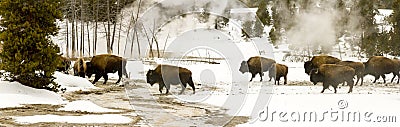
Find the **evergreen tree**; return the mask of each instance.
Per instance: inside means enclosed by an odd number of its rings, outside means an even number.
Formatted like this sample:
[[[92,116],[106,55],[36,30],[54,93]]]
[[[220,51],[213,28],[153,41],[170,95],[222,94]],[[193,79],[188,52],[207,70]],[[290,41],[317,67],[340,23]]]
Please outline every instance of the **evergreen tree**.
[[[17,81],[25,85],[37,88],[57,91],[58,85],[52,81],[54,80],[53,74],[57,66],[60,62],[58,53],[60,48],[51,41],[50,36],[56,35],[59,29],[56,24],[56,20],[62,18],[61,5],[61,0],[26,0],[22,1],[18,0],[2,0],[0,3],[0,14],[2,18],[0,21],[0,26],[4,28],[0,35],[0,39],[3,43],[3,50],[0,54],[2,61],[0,65],[1,69],[10,73],[6,78],[12,81]]]
[[[400,0],[394,0],[392,6],[393,12],[390,17],[389,22],[392,26],[393,28],[390,33],[389,33],[391,37],[390,44],[389,44],[391,48],[390,48],[392,56],[393,55],[400,55],[400,50],[399,52],[400,46]]]
[[[378,42],[378,31],[374,16],[376,15],[378,11],[375,7],[375,1],[371,1],[361,0],[356,2],[356,7],[352,9],[354,9],[356,13],[357,13],[362,17],[360,21],[360,26],[359,26],[362,31],[361,36],[361,49],[369,56],[378,55],[382,55],[380,51],[376,50],[380,48],[377,46],[381,44],[377,44],[383,42]]]

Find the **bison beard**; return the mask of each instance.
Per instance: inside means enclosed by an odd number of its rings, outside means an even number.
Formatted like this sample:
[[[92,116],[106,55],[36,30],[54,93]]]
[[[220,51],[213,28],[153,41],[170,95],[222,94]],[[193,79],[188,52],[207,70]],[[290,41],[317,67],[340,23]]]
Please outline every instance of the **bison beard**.
[[[94,56],[90,62],[86,63],[87,65],[86,75],[90,78],[92,74],[95,74],[95,80],[94,78],[93,84],[95,84],[102,76],[104,79],[103,85],[104,84],[106,84],[108,77],[107,73],[113,73],[118,72],[119,80],[115,83],[119,83],[121,81],[122,75],[125,75],[128,79],[128,76],[126,70],[126,63],[127,61],[121,57],[113,55],[105,54],[101,55]]]
[[[193,95],[195,92],[195,87],[192,79],[192,75],[191,71],[185,68],[175,66],[167,65],[158,65],[155,70],[149,70],[146,75],[147,83],[148,83],[152,86],[156,83],[160,84],[159,85],[159,90],[161,94],[164,87],[166,87],[166,94],[170,93],[169,92],[170,86],[172,84],[181,84],[182,88],[179,94],[183,93],[186,87],[186,84],[190,84],[188,85],[191,86],[193,90]]]
[[[325,91],[324,90],[329,88],[329,86],[332,86],[334,89],[334,93],[338,92],[337,91],[336,89],[338,85],[339,84],[344,82],[348,82],[347,83],[349,86],[350,87],[348,93],[351,93],[352,91],[354,82],[353,79],[355,75],[355,71],[353,68],[346,66],[331,64],[323,64],[317,69],[315,69],[311,70],[310,75],[310,81],[314,83],[314,85],[318,83],[316,82],[323,82],[323,90],[320,92],[322,93]]]
[[[250,79],[250,83],[258,72],[258,75],[259,73],[261,79],[260,80],[260,81],[264,80],[262,78],[264,74],[262,73],[268,71],[269,71],[269,69],[272,65],[272,64],[276,63],[275,60],[267,58],[262,58],[264,57],[255,56],[257,57],[252,57],[247,60],[249,61],[242,61],[241,65],[239,69],[239,71],[243,73],[248,72],[250,72],[252,74],[252,78]]]

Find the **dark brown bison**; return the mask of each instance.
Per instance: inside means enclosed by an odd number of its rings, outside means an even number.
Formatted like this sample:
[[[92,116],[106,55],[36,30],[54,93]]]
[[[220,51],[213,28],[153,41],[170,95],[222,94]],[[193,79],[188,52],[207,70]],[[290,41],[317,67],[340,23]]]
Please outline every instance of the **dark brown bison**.
[[[101,55],[97,55],[92,58],[91,61],[86,63],[87,68],[86,70],[86,74],[89,78],[93,75],[91,74],[95,74],[95,78],[93,82],[94,85],[102,76],[104,79],[103,85],[104,84],[106,84],[108,77],[107,73],[113,73],[118,72],[119,80],[115,83],[119,83],[121,81],[122,75],[126,75],[124,76],[128,77],[126,70],[126,63],[127,63],[126,59],[123,58],[118,56],[107,54],[103,54]]]
[[[361,82],[360,84],[362,87],[363,83],[363,80],[365,68],[365,66],[362,62],[346,61],[341,61],[335,64],[342,65],[352,67],[354,70],[355,68],[356,77],[357,75],[357,80],[355,84],[356,86],[361,78]]]
[[[322,56],[317,56],[311,57],[313,58],[309,61],[305,62],[304,66],[305,70],[305,73],[308,74],[310,73],[312,69],[315,69],[319,67],[320,65],[325,64],[334,64],[341,61],[337,58],[330,56],[324,55],[320,55]]]
[[[75,62],[73,67],[74,71],[74,75],[77,76],[81,76],[79,77],[85,78],[86,70],[87,68],[86,63],[83,58],[78,58]]]
[[[398,61],[399,60],[394,60],[381,56],[372,56],[368,61],[364,63],[365,67],[365,75],[369,74],[374,76],[375,78],[374,82],[372,83],[376,83],[377,80],[382,76],[384,83],[386,83],[385,78],[385,74],[393,73],[394,76],[393,77],[391,80],[392,83],[394,79],[397,76],[399,76],[400,64]],[[399,83],[399,80],[396,82]]]
[[[192,72],[189,70],[185,68],[169,65],[159,65],[154,69],[156,70],[149,70],[146,75],[147,81],[152,87],[154,83],[158,83],[159,85],[159,90],[161,94],[164,86],[167,88],[166,93],[167,94],[169,93],[170,85],[173,84],[181,84],[182,88],[179,94],[183,93],[187,85],[185,84],[189,84],[189,86],[191,86],[193,90],[193,95],[195,92],[195,87],[192,78]]]
[[[56,70],[62,72],[66,73],[67,75],[68,73],[68,71],[71,65],[71,60],[65,57],[60,56],[59,59],[60,57],[61,63],[58,65]]]
[[[319,68],[311,70],[310,75],[310,81],[314,83],[314,85],[318,83],[318,82],[322,82],[323,84],[323,90],[320,92],[323,93],[325,89],[328,89],[331,85],[334,89],[334,93],[338,92],[337,91],[336,89],[338,85],[338,84],[346,82],[349,86],[350,87],[348,93],[352,92],[354,82],[353,79],[355,75],[355,71],[353,68],[346,66],[334,64],[322,64]]]
[[[275,85],[279,85],[279,81],[281,77],[284,77],[284,84],[287,84],[287,80],[288,68],[286,65],[276,63],[272,65],[269,71],[270,82],[271,81],[273,77],[275,82]]]
[[[248,72],[250,72],[252,75],[252,77],[250,81],[252,81],[256,74],[258,73],[260,75],[261,79],[260,81],[262,81],[263,73],[264,72],[268,71],[272,64],[276,63],[275,60],[267,58],[262,58],[264,57],[255,56],[257,57],[252,57],[247,60],[249,61],[242,61],[239,71],[243,73]]]

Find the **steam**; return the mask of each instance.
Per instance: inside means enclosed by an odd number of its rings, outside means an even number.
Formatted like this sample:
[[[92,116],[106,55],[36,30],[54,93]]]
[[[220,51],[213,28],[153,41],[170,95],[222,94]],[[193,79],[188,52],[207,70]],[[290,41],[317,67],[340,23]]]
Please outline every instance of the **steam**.
[[[351,15],[349,20],[348,25],[343,26],[339,26],[338,23],[343,15],[349,15],[349,10],[345,11],[337,9],[337,1],[313,1],[307,6],[310,7],[306,10],[297,10],[294,19],[293,23],[294,26],[285,32],[288,39],[287,42],[292,45],[296,48],[307,49],[317,49],[321,48],[326,51],[331,49],[337,42],[339,29],[345,29],[350,31],[354,33],[354,34],[358,33],[359,29],[360,17],[355,14]],[[288,25],[287,23],[282,25]]]

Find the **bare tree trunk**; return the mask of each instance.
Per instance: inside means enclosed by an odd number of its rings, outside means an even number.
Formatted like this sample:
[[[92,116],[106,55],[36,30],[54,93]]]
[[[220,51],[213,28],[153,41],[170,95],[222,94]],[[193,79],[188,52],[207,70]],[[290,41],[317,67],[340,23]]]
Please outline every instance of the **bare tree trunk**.
[[[81,29],[80,33],[81,31],[81,35],[80,39],[81,37],[80,44],[81,42],[80,53],[80,57],[83,57],[84,53],[84,21],[83,12],[84,14],[83,8],[84,10],[83,4],[83,0],[81,0],[81,13],[80,18],[81,22],[80,26],[81,24]]]
[[[168,34],[166,39],[164,43],[163,49],[163,53],[161,54],[163,54],[162,56],[164,59],[165,55],[165,52],[166,44],[168,40],[170,35]]]
[[[71,29],[72,35],[72,43],[71,41],[72,45],[72,52],[71,57],[74,58],[75,58],[76,50],[75,42],[76,44],[75,39],[75,17],[76,19],[75,14],[75,3],[76,1],[74,0],[72,4],[72,9],[73,13],[72,11],[73,16],[72,21],[72,31]]]
[[[89,22],[87,22],[87,39],[88,51],[88,55],[89,57],[91,53],[90,52],[91,48],[90,43],[90,35],[89,30],[90,32],[89,27]]]
[[[68,15],[67,13],[66,26],[66,55],[69,59],[70,56],[69,51],[69,27],[68,23],[69,25],[68,19]]]
[[[96,0],[96,7],[95,22],[94,34],[93,49],[93,56],[97,55],[96,54],[97,46],[97,33],[98,25],[98,21],[99,7],[98,0]],[[93,10],[95,10],[94,7]]]
[[[135,19],[134,14],[134,10],[132,10],[131,15],[131,16],[128,26],[126,37],[129,37],[132,24],[132,22],[135,23],[134,21]],[[125,43],[124,55],[125,53],[126,55],[127,44],[129,43]],[[131,51],[133,50],[132,48]],[[132,44],[133,46],[133,43]]]
[[[107,38],[106,36],[107,40],[107,53],[110,54],[112,53],[112,50],[110,42],[110,28],[111,30],[110,25],[110,5],[109,0],[107,0],[107,29],[106,34]]]
[[[138,51],[139,59],[141,57],[140,46],[139,40],[138,37],[138,33],[136,29],[135,31],[136,39],[138,47]],[[137,11],[136,16],[135,23],[136,25],[139,16],[141,4],[141,0],[139,0],[138,10]]]

